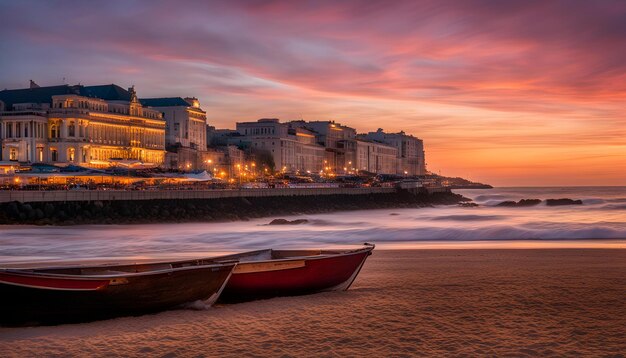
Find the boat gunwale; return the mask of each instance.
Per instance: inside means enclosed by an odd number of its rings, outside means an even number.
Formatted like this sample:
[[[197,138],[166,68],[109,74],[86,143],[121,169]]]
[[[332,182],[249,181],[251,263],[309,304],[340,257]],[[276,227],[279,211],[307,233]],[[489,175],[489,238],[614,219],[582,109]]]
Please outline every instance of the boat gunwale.
[[[251,261],[241,261],[236,265],[256,264],[263,263],[284,262],[289,261],[306,260],[304,261],[313,260],[317,260],[336,257],[340,257],[357,254],[368,252],[372,252],[376,246],[373,244],[368,244],[367,246],[358,249],[342,252],[331,254],[324,254],[305,256],[295,256],[287,258],[265,260]],[[255,252],[261,252],[267,250],[259,250]],[[238,273],[232,273],[236,276]],[[232,255],[236,257],[238,254]],[[291,251],[289,250],[281,250],[284,251]],[[240,273],[238,274],[246,274],[244,273]],[[277,251],[282,251],[280,250],[274,250]]]
[[[113,278],[145,276],[187,270],[203,268],[232,266],[231,271],[238,265],[293,261],[296,260],[317,260],[335,257],[340,257],[368,252],[370,253],[375,249],[375,244],[368,243],[364,243],[364,247],[335,253],[323,253],[323,249],[319,255],[295,256],[286,258],[252,261],[240,261],[241,257],[249,256],[266,251],[301,251],[299,250],[280,250],[266,249],[247,252],[238,254],[226,255],[222,258],[218,256],[214,257],[188,260],[181,260],[164,262],[121,264],[108,264],[92,266],[86,265],[30,268],[26,269],[10,268],[0,268],[0,273],[5,273],[11,275],[72,279],[73,280],[93,280]],[[161,264],[167,264],[172,265],[179,264],[204,262],[202,261],[210,261],[211,263],[204,265],[199,264],[179,267],[173,267],[159,270],[136,272],[123,272],[104,275],[57,274],[52,273],[36,272],[40,270],[90,269],[104,269],[122,266],[156,265]],[[10,284],[12,283],[0,281],[0,283]]]
[[[70,269],[91,268],[91,266],[77,267],[42,268],[29,270],[11,269],[0,269],[0,274],[5,273],[11,275],[48,278],[58,278],[76,280],[105,280],[111,278],[129,277],[146,276],[167,273],[189,270],[196,269],[223,267],[231,267],[231,271],[238,264],[235,262],[225,262],[221,263],[214,263],[207,265],[200,265],[179,267],[175,267],[151,271],[135,272],[121,272],[116,274],[98,275],[63,274],[45,273],[38,272],[35,270],[54,269]],[[0,280],[0,283],[9,284],[13,284],[11,283]]]

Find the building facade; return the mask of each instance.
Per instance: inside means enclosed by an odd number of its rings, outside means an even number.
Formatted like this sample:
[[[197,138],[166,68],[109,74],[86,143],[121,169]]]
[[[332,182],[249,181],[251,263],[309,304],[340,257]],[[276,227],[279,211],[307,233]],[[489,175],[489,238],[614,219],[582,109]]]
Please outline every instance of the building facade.
[[[0,100],[2,104],[0,115],[0,139],[2,143],[2,160],[30,163],[57,163],[72,164],[90,167],[103,167],[115,162],[140,162],[146,165],[158,166],[163,164],[165,151],[165,123],[159,111],[143,107],[137,98],[134,87],[127,91],[116,85],[92,86],[64,86],[41,87],[31,84],[31,88],[25,89],[0,91]]]
[[[379,174],[396,174],[398,163],[398,151],[395,147],[373,141],[357,140],[356,170]]]
[[[293,121],[288,124],[293,127],[303,128],[308,130],[315,134],[316,142],[325,148],[324,166],[324,170],[333,173],[341,173],[345,174],[352,171],[356,162],[356,129],[342,125],[333,121],[312,121],[306,122],[301,120],[299,121]]]
[[[193,98],[170,97],[168,98],[149,98],[139,99],[142,104],[162,113],[166,123],[165,145],[168,152],[167,159],[165,163],[165,167],[176,169],[208,169],[203,160],[207,148],[206,131],[207,123],[206,112],[200,107],[200,103],[197,98]]]
[[[426,164],[423,140],[407,134],[403,131],[396,133],[387,133],[380,129],[375,132],[370,132],[364,135],[358,136],[363,139],[374,141],[386,144],[397,148],[397,161],[396,174],[403,175],[426,175]]]
[[[323,168],[323,163],[325,156],[325,148],[317,143],[315,133],[305,128],[292,126],[288,123],[280,123],[278,119],[261,119],[255,122],[239,122],[236,127],[239,136],[231,138],[231,143],[239,145],[259,154],[266,153],[272,156],[274,164],[274,170],[289,173],[307,173],[320,172]]]

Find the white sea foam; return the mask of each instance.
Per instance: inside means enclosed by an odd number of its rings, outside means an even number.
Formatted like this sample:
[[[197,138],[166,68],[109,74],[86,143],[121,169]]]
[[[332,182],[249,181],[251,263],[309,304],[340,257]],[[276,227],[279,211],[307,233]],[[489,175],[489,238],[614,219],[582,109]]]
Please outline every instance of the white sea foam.
[[[303,218],[310,220],[307,224],[282,226],[266,225],[274,218],[264,218],[245,222],[136,225],[101,225],[57,227],[7,226],[0,231],[0,263],[23,261],[83,258],[114,258],[121,257],[144,258],[209,255],[215,253],[274,247],[317,247],[368,242],[383,244],[403,243],[476,241],[507,242],[518,240],[626,240],[626,188],[554,188],[524,189],[514,188],[488,190],[460,191],[466,197],[475,197],[481,206],[473,208],[451,207],[358,211],[296,216],[288,219]],[[540,206],[517,208],[485,206],[493,200],[518,200],[526,198],[561,198],[584,199],[584,205],[554,207]]]

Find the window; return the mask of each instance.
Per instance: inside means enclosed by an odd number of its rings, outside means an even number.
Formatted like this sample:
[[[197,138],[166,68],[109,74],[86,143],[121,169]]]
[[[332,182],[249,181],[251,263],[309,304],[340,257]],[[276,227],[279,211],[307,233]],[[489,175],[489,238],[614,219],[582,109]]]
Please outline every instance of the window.
[[[58,161],[58,153],[56,149],[51,149],[51,160],[54,161]]]
[[[6,138],[12,138],[13,136],[13,123],[10,122],[6,124]]]
[[[16,137],[19,138],[21,137],[21,128],[22,130],[21,123],[19,122],[17,123],[16,124]]]
[[[57,124],[54,124],[50,126],[50,137],[53,138],[58,138],[59,136],[59,129]]]
[[[67,159],[69,162],[73,162],[75,157],[75,149],[73,148],[69,148],[67,151]]]
[[[17,161],[18,159],[18,152],[17,148],[10,148],[9,155],[9,160],[12,161]]]
[[[68,127],[68,135],[71,137],[75,137],[75,123],[74,121],[70,121]]]
[[[41,147],[37,147],[37,157],[39,162],[43,162],[44,161],[43,156],[43,148]]]

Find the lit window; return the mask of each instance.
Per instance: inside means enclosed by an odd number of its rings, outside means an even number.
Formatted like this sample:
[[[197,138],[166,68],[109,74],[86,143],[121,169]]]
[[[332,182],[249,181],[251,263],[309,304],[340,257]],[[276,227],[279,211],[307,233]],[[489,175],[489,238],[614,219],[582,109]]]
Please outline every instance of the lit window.
[[[17,161],[18,159],[18,152],[17,148],[10,148],[9,155],[9,160],[12,161]]]

